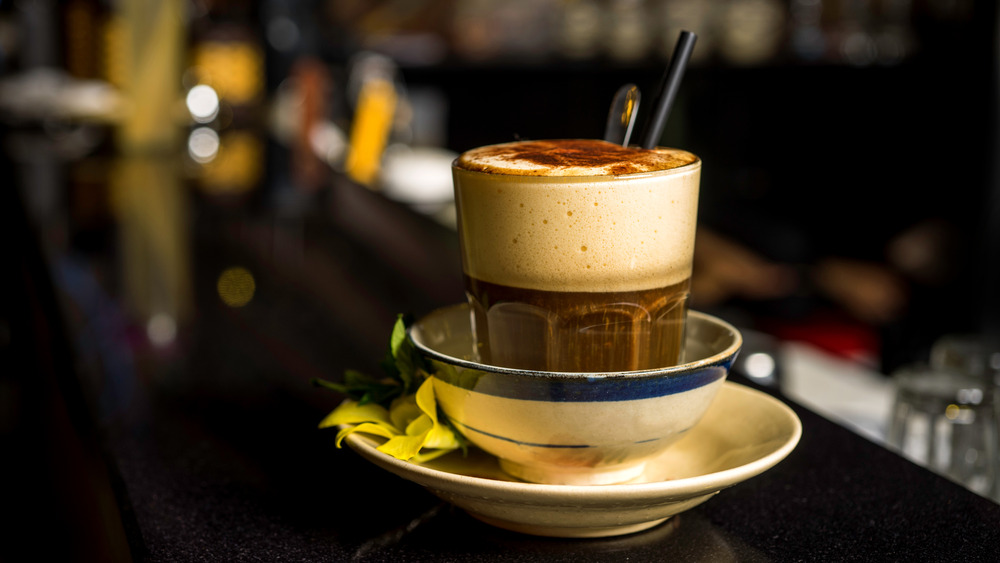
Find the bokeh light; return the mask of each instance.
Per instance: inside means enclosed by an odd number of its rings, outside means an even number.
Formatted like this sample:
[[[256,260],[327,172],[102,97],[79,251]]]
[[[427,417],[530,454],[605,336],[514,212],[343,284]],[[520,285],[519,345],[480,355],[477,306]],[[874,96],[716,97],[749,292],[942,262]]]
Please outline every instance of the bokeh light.
[[[199,127],[192,131],[188,139],[188,152],[192,159],[203,164],[212,161],[218,154],[220,147],[220,139],[218,133],[209,127]]]
[[[186,99],[186,105],[193,119],[199,123],[208,123],[215,119],[219,112],[220,108],[219,96],[211,86],[200,84],[191,88],[188,93]]]
[[[745,364],[746,375],[756,379],[762,379],[772,376],[776,367],[776,363],[773,357],[766,353],[759,352],[750,354],[746,359]]]
[[[220,297],[225,304],[233,308],[243,307],[251,301],[254,295],[256,287],[254,278],[250,271],[242,267],[231,267],[226,269],[220,274],[217,284],[217,290]]]
[[[175,319],[167,313],[158,313],[151,316],[147,323],[146,330],[147,336],[152,344],[159,346],[166,346],[170,344],[175,340],[177,332],[177,325]]]

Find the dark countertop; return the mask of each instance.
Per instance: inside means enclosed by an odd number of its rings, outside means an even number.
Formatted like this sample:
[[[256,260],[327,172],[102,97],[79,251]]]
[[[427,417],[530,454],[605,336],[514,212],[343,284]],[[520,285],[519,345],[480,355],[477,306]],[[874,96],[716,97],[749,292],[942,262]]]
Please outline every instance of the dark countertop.
[[[0,559],[28,554],[35,560],[269,561],[574,561],[593,560],[830,561],[995,561],[1000,538],[1000,507],[789,401],[804,425],[801,444],[779,465],[646,532],[609,539],[567,540],[526,536],[484,525],[419,487],[371,465],[349,449],[335,449],[332,432],[316,430],[317,423],[341,398],[309,384],[312,377],[338,378],[349,367],[376,374],[396,313],[421,313],[463,299],[455,233],[375,193],[342,181],[314,195],[262,189],[240,198],[209,196],[178,176],[173,182],[153,176],[182,168],[171,163],[138,165],[142,185],[121,185],[122,159],[115,157],[79,165],[50,162],[59,173],[39,174],[46,163],[6,162],[20,190],[5,189],[11,267],[4,303],[2,436],[13,454],[4,465],[4,503],[15,518]],[[252,299],[242,307],[226,306],[218,288],[221,274],[230,267],[243,267],[255,280]]]

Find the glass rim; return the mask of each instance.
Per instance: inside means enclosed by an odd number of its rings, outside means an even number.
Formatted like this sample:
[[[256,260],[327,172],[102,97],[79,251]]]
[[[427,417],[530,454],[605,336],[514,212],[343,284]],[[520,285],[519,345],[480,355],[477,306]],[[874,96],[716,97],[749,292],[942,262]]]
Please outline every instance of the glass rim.
[[[459,158],[454,159],[451,166],[453,173],[457,172],[485,178],[503,179],[504,181],[564,183],[587,182],[603,182],[616,181],[624,178],[631,179],[642,179],[648,177],[659,177],[690,172],[695,168],[700,169],[702,165],[702,159],[695,154],[695,161],[673,168],[616,175],[610,174],[588,175],[566,175],[512,174],[501,172],[490,172],[470,169],[458,166]]]

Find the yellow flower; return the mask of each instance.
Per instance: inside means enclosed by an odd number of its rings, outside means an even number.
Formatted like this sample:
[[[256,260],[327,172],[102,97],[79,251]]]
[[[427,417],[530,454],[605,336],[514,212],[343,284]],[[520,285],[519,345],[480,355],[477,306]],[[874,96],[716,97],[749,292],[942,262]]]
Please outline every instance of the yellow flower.
[[[338,448],[346,436],[355,432],[375,435],[388,439],[377,450],[402,460],[428,461],[460,447],[460,443],[451,428],[439,421],[432,379],[428,376],[415,393],[395,399],[388,409],[373,403],[362,405],[353,400],[346,400],[318,424],[320,429],[341,425],[353,425],[342,430],[337,434],[336,443]]]

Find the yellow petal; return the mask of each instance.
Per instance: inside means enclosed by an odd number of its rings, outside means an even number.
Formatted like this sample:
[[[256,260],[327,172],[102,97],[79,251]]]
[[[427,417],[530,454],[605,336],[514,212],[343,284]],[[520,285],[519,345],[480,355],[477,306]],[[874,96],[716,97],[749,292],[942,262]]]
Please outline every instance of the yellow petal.
[[[420,386],[415,395],[415,400],[417,405],[423,413],[430,417],[435,424],[438,422],[437,415],[436,399],[432,382],[432,378],[428,377]]]
[[[388,411],[382,406],[372,403],[368,403],[360,406],[357,401],[350,400],[346,400],[320,422],[319,428],[326,428],[343,424],[355,424],[363,422],[374,422],[391,426],[392,424]]]
[[[405,434],[412,436],[425,435],[433,429],[436,424],[431,418],[423,414],[411,422],[405,429]]]
[[[320,429],[349,423],[354,426],[340,430],[335,443],[340,447],[342,440],[352,433],[358,432],[380,436],[388,440],[376,449],[382,452],[402,460],[428,461],[461,446],[451,429],[438,421],[436,401],[432,381],[428,376],[414,395],[397,398],[388,409],[372,403],[361,405],[352,400],[345,401],[326,417],[320,424]]]
[[[389,410],[389,416],[394,426],[402,431],[411,423],[422,415],[420,410],[417,405],[415,397],[412,394],[407,396],[398,398],[393,401]]]
[[[427,434],[424,444],[424,448],[435,449],[440,449],[451,450],[462,447],[451,428],[439,423],[435,423],[433,427]]]
[[[432,381],[429,377],[421,386],[416,393],[416,401],[422,410],[433,422],[433,426],[424,444],[424,448],[438,448],[453,449],[461,447],[451,428],[439,422],[437,415],[436,397]],[[408,428],[407,433],[411,434]]]
[[[416,455],[409,460],[416,463],[424,463],[430,461],[455,450],[455,448],[437,449],[429,449],[425,447]]]
[[[342,429],[337,435],[336,440],[336,447],[341,447],[341,441],[350,434],[357,432],[375,435],[390,439],[400,434],[396,429],[386,425],[368,422]]]
[[[402,460],[408,460],[414,457],[420,450],[423,445],[425,439],[425,435],[410,436],[408,435],[403,435],[392,438],[384,444],[378,447],[377,450]]]

